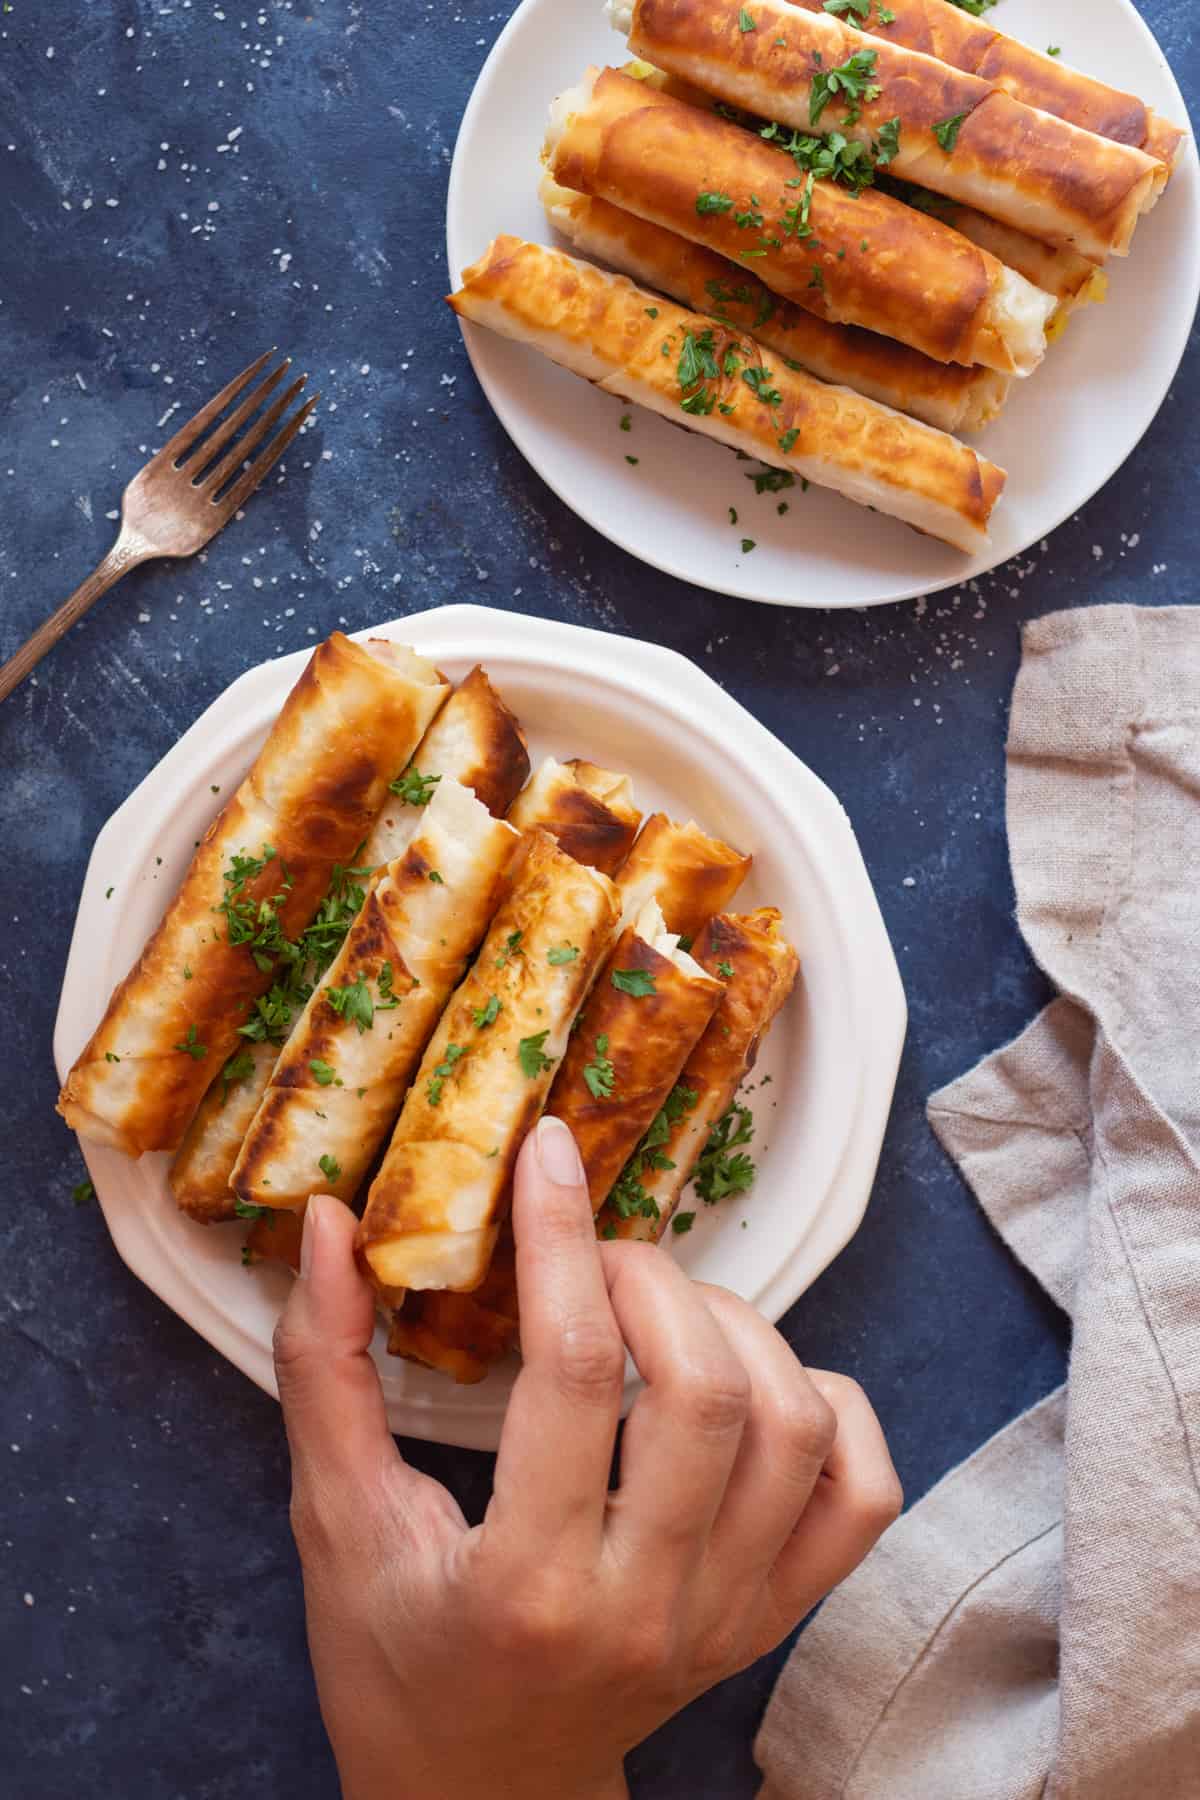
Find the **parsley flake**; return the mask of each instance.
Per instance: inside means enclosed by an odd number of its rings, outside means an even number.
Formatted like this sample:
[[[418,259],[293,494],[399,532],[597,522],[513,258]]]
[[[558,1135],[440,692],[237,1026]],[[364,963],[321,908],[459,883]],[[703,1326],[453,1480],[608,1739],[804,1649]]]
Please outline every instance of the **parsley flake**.
[[[353,983],[340,987],[325,987],[324,997],[336,1013],[356,1025],[360,1035],[373,1026],[374,1004],[365,979],[360,975]]]
[[[564,942],[563,944],[551,947],[547,953],[547,962],[552,966],[560,966],[568,964],[576,960],[580,953],[579,948]]]
[[[426,1094],[428,1104],[435,1107],[439,1105],[445,1080],[452,1073],[455,1066],[465,1053],[465,1047],[452,1043],[447,1045],[443,1060],[435,1066],[433,1074],[427,1081]]]
[[[518,1048],[518,1059],[523,1073],[530,1079],[535,1079],[552,1066],[556,1059],[545,1056],[543,1048],[549,1033],[548,1028],[541,1032],[520,1040]]]
[[[330,1183],[336,1183],[343,1171],[341,1166],[335,1157],[329,1153],[325,1153],[318,1160],[318,1167]]]
[[[489,996],[484,1006],[471,1009],[473,1022],[476,1029],[483,1029],[493,1024],[502,1009],[502,1003],[495,994]]]
[[[396,794],[404,804],[419,807],[427,805],[432,798],[434,787],[442,780],[440,775],[423,776],[414,764],[410,764],[404,772],[389,784],[390,791]]]
[[[672,1232],[677,1235],[683,1235],[691,1231],[696,1216],[694,1212],[689,1211],[682,1213],[676,1213],[672,1219]]]
[[[933,125],[933,134],[943,151],[948,154],[952,153],[956,146],[961,128],[968,114],[964,112]]]
[[[651,972],[639,969],[620,970],[614,969],[611,975],[612,986],[619,991],[633,997],[646,997],[656,993],[655,977]]]
[[[597,1099],[606,1099],[611,1096],[615,1077],[614,1065],[608,1056],[609,1038],[606,1034],[599,1034],[595,1040],[595,1056],[583,1067],[583,1079],[593,1097]]]
[[[321,1059],[313,1058],[308,1065],[317,1084],[324,1087],[334,1084],[336,1078],[336,1070],[332,1065]]]
[[[207,1046],[197,1041],[197,1029],[196,1024],[192,1023],[189,1028],[185,1039],[175,1044],[173,1048],[178,1051],[188,1054],[193,1060],[202,1060],[207,1054]]]

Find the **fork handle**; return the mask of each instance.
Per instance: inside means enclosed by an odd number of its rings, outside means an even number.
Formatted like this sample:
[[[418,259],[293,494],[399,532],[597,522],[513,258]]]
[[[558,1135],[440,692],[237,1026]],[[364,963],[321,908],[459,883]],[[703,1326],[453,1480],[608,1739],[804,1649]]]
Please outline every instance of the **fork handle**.
[[[159,553],[140,537],[123,531],[96,569],[29,638],[25,643],[0,669],[0,701],[4,700],[78,619],[132,568]]]

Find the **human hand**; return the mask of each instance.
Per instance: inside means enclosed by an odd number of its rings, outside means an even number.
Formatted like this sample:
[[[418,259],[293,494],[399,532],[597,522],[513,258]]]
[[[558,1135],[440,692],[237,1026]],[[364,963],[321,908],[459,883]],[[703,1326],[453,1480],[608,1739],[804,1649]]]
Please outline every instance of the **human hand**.
[[[843,1377],[804,1369],[772,1326],[726,1290],[690,1283],[671,1258],[649,1244],[598,1243],[578,1153],[566,1127],[548,1118],[527,1139],[517,1166],[514,1207],[523,1363],[509,1401],[486,1519],[473,1529],[443,1486],[405,1464],[388,1429],[380,1383],[368,1349],[374,1330],[373,1297],[353,1258],[354,1216],[335,1199],[308,1202],[301,1271],[276,1332],[276,1368],[293,1461],[292,1520],[303,1568],[309,1639],[319,1696],[348,1800],[621,1800],[624,1753],[688,1701],[772,1648],[823,1595],[853,1569],[900,1510],[901,1494],[879,1425],[861,1389]],[[608,1489],[628,1345],[645,1383],[625,1425],[617,1489]]]

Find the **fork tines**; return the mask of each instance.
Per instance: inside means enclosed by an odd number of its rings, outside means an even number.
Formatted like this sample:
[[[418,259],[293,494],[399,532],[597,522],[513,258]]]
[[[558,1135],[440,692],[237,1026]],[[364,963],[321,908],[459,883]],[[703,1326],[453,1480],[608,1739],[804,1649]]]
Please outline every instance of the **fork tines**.
[[[239,509],[295,437],[317,404],[319,394],[312,394],[287,421],[258,455],[253,454],[303,391],[308,375],[302,374],[281,392],[258,418],[254,417],[291,368],[291,359],[286,357],[207,435],[208,429],[227,407],[239,399],[275,354],[273,348],[248,366],[177,431],[155,458],[190,475],[192,486],[229,514]],[[250,428],[238,437],[249,420]]]

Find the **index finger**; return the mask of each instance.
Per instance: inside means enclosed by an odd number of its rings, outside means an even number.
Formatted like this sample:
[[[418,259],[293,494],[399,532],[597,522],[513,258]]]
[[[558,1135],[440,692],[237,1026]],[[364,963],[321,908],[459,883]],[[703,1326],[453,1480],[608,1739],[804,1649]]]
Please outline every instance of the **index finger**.
[[[544,1559],[546,1542],[572,1538],[583,1552],[601,1542],[625,1369],[625,1346],[609,1297],[584,1170],[571,1133],[561,1121],[545,1116],[524,1143],[516,1166],[513,1211],[523,1366],[514,1386],[501,1438],[487,1525],[519,1529],[522,1545]]]

